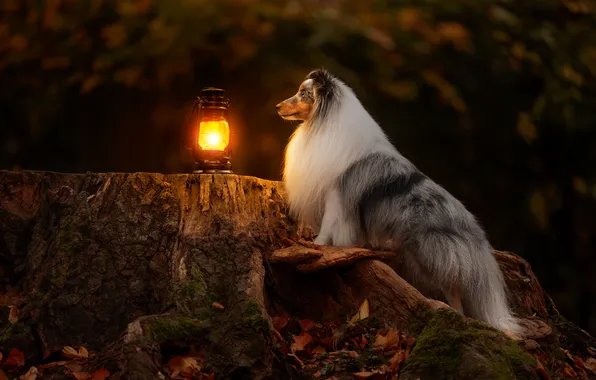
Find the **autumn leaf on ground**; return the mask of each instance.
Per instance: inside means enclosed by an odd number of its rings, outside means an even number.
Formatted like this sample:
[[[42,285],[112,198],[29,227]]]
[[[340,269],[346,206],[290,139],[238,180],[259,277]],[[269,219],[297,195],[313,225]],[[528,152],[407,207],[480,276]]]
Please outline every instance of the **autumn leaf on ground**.
[[[390,369],[397,372],[398,371],[401,364],[405,361],[406,357],[405,353],[403,350],[399,350],[389,361],[389,363]]]
[[[292,352],[300,351],[304,350],[307,345],[313,340],[312,336],[307,332],[304,332],[299,335],[293,337],[294,342],[292,343],[291,348],[290,346]]]
[[[18,288],[12,287],[8,287],[6,293],[2,294],[0,294],[0,306],[5,306],[9,307],[14,305],[18,305],[21,299],[22,294],[21,293]]]
[[[325,348],[321,346],[314,347],[316,348],[311,351],[315,354],[318,354],[326,352]]]
[[[96,371],[91,375],[91,380],[103,380],[107,379],[110,374],[110,372],[105,369],[101,369]]]
[[[273,325],[276,330],[280,330],[284,328],[288,323],[290,318],[286,315],[279,315],[281,316],[276,316],[272,317],[272,319]]]
[[[4,361],[4,366],[23,366],[25,362],[24,355],[22,352],[17,349],[13,349],[9,354],[5,362]]]
[[[374,347],[382,348],[384,350],[388,349],[399,344],[399,333],[395,329],[391,328],[387,332],[385,336],[381,335],[381,333],[377,333],[375,338]]]
[[[299,324],[301,328],[302,331],[306,332],[312,329],[313,329],[315,324],[313,320],[309,319],[305,319],[303,320],[299,320]]]
[[[360,320],[363,320],[369,317],[370,313],[369,307],[369,303],[368,299],[365,299],[358,311],[352,318],[349,323],[354,323]]]
[[[12,324],[14,324],[18,322],[19,320],[19,311],[17,307],[15,306],[9,306],[10,308],[9,316],[8,317],[8,321]]]
[[[187,357],[176,356],[169,360],[168,364],[170,371],[170,376],[174,377],[180,374],[184,376],[191,376],[195,372],[199,371],[201,368],[200,364],[198,363],[196,359]]]
[[[39,375],[38,369],[34,366],[32,366],[25,375],[20,376],[19,379],[24,380],[36,380],[38,375]]]
[[[82,372],[83,368],[83,366],[79,363],[72,361],[74,362],[67,362],[64,366],[69,369],[74,373],[75,372]]]
[[[584,367],[589,371],[596,375],[596,358],[588,358],[584,363]]]
[[[53,362],[39,365],[38,367],[41,369],[50,368],[58,366],[64,366],[69,363],[71,362],[67,361],[56,361],[58,362]]]
[[[569,364],[565,364],[563,368],[562,372],[565,376],[572,377],[577,377],[577,373],[575,371]]]
[[[376,373],[372,372],[359,372],[352,374],[354,375],[356,379],[365,379],[370,377],[374,375]]]
[[[212,308],[215,310],[224,310],[225,308],[221,303],[217,302],[213,302],[212,304]]]
[[[540,360],[536,357],[537,367],[537,372],[541,375],[542,375],[544,379],[548,380],[552,379],[551,378],[549,374],[545,369]]]
[[[361,334],[361,339],[359,345],[358,343],[358,347],[361,349],[364,349],[368,343],[368,341],[364,334]]]
[[[64,356],[73,359],[87,359],[89,355],[88,350],[84,347],[80,347],[78,351],[72,347],[68,346],[65,346],[61,351]]]
[[[87,372],[73,372],[72,375],[78,380],[90,380],[92,375]]]

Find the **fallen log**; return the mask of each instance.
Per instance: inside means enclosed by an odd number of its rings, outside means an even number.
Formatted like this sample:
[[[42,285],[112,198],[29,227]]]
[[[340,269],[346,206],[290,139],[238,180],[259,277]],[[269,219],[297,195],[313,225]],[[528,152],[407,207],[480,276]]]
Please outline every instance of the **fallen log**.
[[[234,175],[167,175],[146,173],[70,174],[0,171],[0,261],[3,317],[0,326],[0,351],[5,357],[14,347],[24,353],[25,367],[35,365],[47,372],[64,346],[85,347],[97,354],[85,362],[85,371],[107,370],[111,379],[167,378],[177,370],[174,359],[183,356],[197,378],[284,378],[313,376],[302,354],[311,350],[307,344],[289,351],[279,350],[294,339],[291,322],[285,327],[278,326],[279,315],[287,315],[290,320],[317,320],[317,331],[332,330],[340,343],[357,324],[375,320],[376,328],[395,328],[409,337],[408,356],[392,362],[392,371],[379,376],[399,374],[400,378],[473,378],[478,375],[535,378],[541,367],[553,376],[568,371],[555,351],[565,348],[573,358],[589,363],[580,371],[578,364],[568,364],[577,372],[588,373],[595,339],[561,317],[544,293],[526,261],[511,253],[495,252],[513,296],[514,310],[525,319],[531,338],[518,343],[480,323],[459,316],[443,304],[422,295],[387,265],[395,254],[358,248],[314,247],[311,230],[300,230],[288,215],[281,183]],[[371,318],[346,324],[366,300]],[[366,343],[359,338],[360,356],[373,349],[374,333],[369,329],[360,335],[372,334]],[[318,375],[322,378],[338,375],[338,370]],[[370,370],[373,361],[362,364]],[[387,359],[378,358],[388,367]]]

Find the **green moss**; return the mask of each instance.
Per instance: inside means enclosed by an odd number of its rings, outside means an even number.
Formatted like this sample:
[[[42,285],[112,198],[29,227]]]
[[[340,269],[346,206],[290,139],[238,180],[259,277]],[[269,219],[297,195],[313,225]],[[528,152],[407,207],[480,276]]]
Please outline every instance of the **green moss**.
[[[199,268],[192,266],[189,271],[189,275],[187,280],[180,281],[175,284],[173,290],[173,301],[181,312],[187,315],[205,317],[205,311],[211,309],[211,304],[213,301],[209,302],[210,297],[206,296],[206,291],[207,287],[203,276]]]
[[[0,336],[0,351],[5,350],[10,350],[14,348],[15,344],[19,344],[23,342],[31,340],[31,328],[23,322],[19,322],[15,324],[8,326],[5,331],[4,330]]]
[[[409,335],[413,336],[417,336],[421,334],[423,330],[427,327],[429,323],[435,315],[433,311],[429,309],[427,305],[422,305],[422,304],[413,308],[413,313],[416,317],[409,319],[408,324],[404,329]]]
[[[0,344],[4,343],[15,335],[16,329],[15,330],[15,325],[10,325],[0,336]]]
[[[248,300],[246,304],[246,308],[243,314],[243,322],[247,324],[255,330],[260,331],[266,334],[269,334],[271,330],[271,327],[268,319],[264,318],[262,314],[261,310],[258,304],[252,300]]]
[[[71,257],[78,254],[86,249],[91,242],[89,237],[90,233],[89,227],[85,225],[74,227],[76,224],[71,216],[67,216],[62,219],[59,230],[54,242],[57,250],[56,255],[62,258],[59,263],[50,269],[49,273],[50,281],[57,287],[62,287],[69,276],[73,268],[69,267],[72,262]]]
[[[415,347],[405,364],[402,373],[411,373],[422,376],[428,376],[434,379],[472,378],[495,379],[531,379],[536,360],[526,353],[514,342],[508,339],[501,333],[479,322],[467,322],[459,315],[451,311],[441,310],[435,313],[417,339]]]
[[[146,336],[156,342],[163,342],[169,340],[184,340],[198,336],[204,328],[203,324],[200,322],[187,317],[178,317],[180,318],[169,319],[157,318],[148,323],[145,327]]]

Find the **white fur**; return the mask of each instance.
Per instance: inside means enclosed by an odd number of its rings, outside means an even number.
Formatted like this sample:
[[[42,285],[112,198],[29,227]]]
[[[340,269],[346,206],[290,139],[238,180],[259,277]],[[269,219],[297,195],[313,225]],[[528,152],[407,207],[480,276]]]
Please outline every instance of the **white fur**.
[[[292,136],[286,150],[284,171],[283,176],[288,192],[290,206],[302,222],[310,224],[314,228],[320,227],[327,193],[333,186],[337,178],[356,160],[368,153],[384,151],[390,152],[395,150],[380,127],[364,109],[351,89],[344,85],[341,89],[342,100],[338,109],[333,109],[323,128],[318,128],[309,121],[302,123]]]

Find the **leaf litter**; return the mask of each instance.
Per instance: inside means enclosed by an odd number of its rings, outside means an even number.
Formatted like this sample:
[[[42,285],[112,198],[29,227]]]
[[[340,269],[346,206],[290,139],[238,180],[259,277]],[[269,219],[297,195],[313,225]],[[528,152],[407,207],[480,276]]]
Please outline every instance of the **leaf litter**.
[[[369,301],[365,300],[352,318],[345,323],[331,322],[318,322],[308,319],[291,318],[286,315],[272,318],[283,339],[279,344],[277,353],[285,358],[288,363],[292,362],[309,377],[320,379],[334,378],[349,375],[357,379],[394,379],[397,375],[413,346],[416,341],[393,328],[382,327],[370,313]]]

